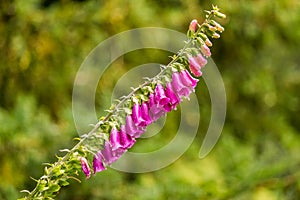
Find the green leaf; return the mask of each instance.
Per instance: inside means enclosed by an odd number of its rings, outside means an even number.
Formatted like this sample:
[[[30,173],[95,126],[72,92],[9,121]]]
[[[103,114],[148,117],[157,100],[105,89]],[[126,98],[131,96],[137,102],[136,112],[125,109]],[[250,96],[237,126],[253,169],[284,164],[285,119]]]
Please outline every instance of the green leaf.
[[[57,184],[54,184],[49,187],[49,192],[53,192],[51,193],[58,192],[59,191],[61,187]]]
[[[129,115],[132,114],[132,109],[128,108],[129,107],[124,107],[123,109],[125,113]]]

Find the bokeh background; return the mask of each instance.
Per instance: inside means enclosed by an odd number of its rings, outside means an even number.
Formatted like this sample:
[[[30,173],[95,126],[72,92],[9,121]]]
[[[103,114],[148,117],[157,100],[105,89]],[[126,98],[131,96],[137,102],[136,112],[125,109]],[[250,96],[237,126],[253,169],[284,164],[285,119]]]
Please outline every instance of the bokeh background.
[[[186,0],[112,0],[108,1],[84,0],[13,0],[0,2],[0,199],[15,199],[22,196],[20,189],[33,189],[35,182],[29,177],[38,178],[44,173],[42,163],[53,162],[60,149],[72,147],[75,143],[72,139],[77,136],[72,116],[71,103],[73,82],[77,71],[86,56],[98,43],[115,34],[129,29],[149,26],[162,27],[185,32],[191,19],[203,20],[203,9],[210,9],[211,4],[217,4],[229,17],[221,22],[227,28],[220,40],[214,41],[213,58],[223,77],[226,89],[228,106],[226,122],[221,138],[211,153],[204,159],[198,159],[199,150],[210,119],[210,98],[205,84],[202,80],[196,90],[201,111],[201,125],[196,139],[186,153],[173,164],[159,171],[142,174],[132,174],[120,172],[110,169],[86,181],[83,176],[81,184],[74,182],[60,192],[57,199],[199,199],[252,199],[257,200],[300,199],[300,55],[300,2],[296,0],[218,0],[214,1]],[[140,64],[150,62],[169,63],[168,53],[150,49],[130,53],[117,60],[107,73],[107,78],[100,81],[97,93],[97,109],[100,115],[110,104],[109,93],[120,76],[133,67]],[[165,144],[173,137],[177,127],[178,114],[171,113],[163,132],[151,139],[141,139],[133,150],[144,151],[154,150]]]

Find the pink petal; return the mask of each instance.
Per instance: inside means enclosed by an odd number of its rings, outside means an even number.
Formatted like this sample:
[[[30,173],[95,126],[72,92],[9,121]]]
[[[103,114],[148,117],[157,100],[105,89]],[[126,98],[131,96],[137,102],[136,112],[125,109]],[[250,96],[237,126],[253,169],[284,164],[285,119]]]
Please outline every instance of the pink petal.
[[[212,56],[211,55],[211,52],[209,48],[206,44],[203,44],[200,49],[203,54],[204,55],[208,57]]]
[[[197,21],[195,18],[194,20],[192,20],[189,26],[189,30],[193,31],[194,33],[196,31],[198,22]]]
[[[146,126],[152,123],[151,119],[149,115],[149,111],[148,104],[144,102],[143,102],[141,106],[142,118],[144,119],[144,123],[140,125],[142,126]]]
[[[202,67],[207,64],[207,60],[202,56],[203,55],[199,53],[197,56],[196,58],[195,56],[196,60],[200,66],[201,67]]]
[[[196,87],[198,80],[198,79],[193,78],[187,70],[182,70],[180,73],[180,78],[182,82],[184,85],[193,89]]]
[[[123,149],[131,148],[134,144],[135,143],[135,139],[131,137],[131,136],[126,133],[125,127],[123,124],[120,129],[120,142],[122,146]]]
[[[112,147],[112,150],[115,150],[123,146],[121,144],[120,141],[120,134],[118,130],[114,127],[113,127],[110,134],[110,143]]]
[[[93,162],[93,168],[94,174],[98,172],[100,172],[106,169],[104,165],[103,164],[103,158],[101,154],[98,154],[94,157]]]
[[[183,84],[181,81],[180,76],[178,72],[176,72],[172,74],[172,85],[176,94],[180,97],[184,96],[188,96],[189,95],[191,91],[190,92],[189,88],[184,85]]]
[[[83,171],[86,177],[89,178],[91,174],[90,168],[86,159],[87,158],[81,157],[80,160],[82,168]]]
[[[156,88],[155,89],[155,98],[156,104],[164,106],[162,105],[164,105],[168,103],[169,102],[169,98],[167,97],[166,96],[164,89],[164,88],[161,84],[157,84]]]
[[[136,126],[138,126],[143,123],[145,123],[145,121],[142,117],[142,114],[140,105],[135,103],[133,106],[132,111],[132,118]]]

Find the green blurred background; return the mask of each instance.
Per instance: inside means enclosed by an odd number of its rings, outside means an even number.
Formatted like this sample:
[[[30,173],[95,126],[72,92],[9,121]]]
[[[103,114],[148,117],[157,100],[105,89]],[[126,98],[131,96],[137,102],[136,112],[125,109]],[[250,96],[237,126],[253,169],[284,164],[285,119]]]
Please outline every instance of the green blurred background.
[[[210,9],[212,4],[217,4],[228,17],[222,23],[226,29],[220,40],[214,41],[213,58],[221,73],[226,87],[228,107],[225,125],[221,138],[211,153],[204,159],[200,160],[197,156],[210,119],[210,99],[205,84],[202,80],[196,90],[201,110],[201,126],[197,137],[186,153],[173,164],[159,171],[142,174],[132,174],[120,172],[110,169],[86,181],[82,175],[82,184],[74,183],[62,190],[56,199],[224,199],[252,199],[257,200],[300,199],[300,55],[300,0],[218,0],[214,1],[186,0],[116,0],[106,1],[84,0],[27,0],[12,0],[0,2],[0,199],[14,199],[21,197],[20,190],[25,189],[32,190],[35,183],[30,177],[39,178],[43,171],[42,163],[53,162],[59,149],[72,147],[75,143],[72,138],[77,136],[71,110],[72,86],[77,71],[86,56],[100,42],[117,33],[134,28],[149,26],[162,27],[185,32],[191,19],[203,20],[203,9]],[[108,78],[100,81],[97,93],[97,108],[100,117],[102,111],[109,106],[108,94],[120,76],[131,68],[141,63],[153,62],[168,63],[168,55],[164,52],[147,50],[126,55],[121,62],[116,61],[115,66],[119,70],[111,70]],[[171,113],[163,135],[146,140],[141,139],[135,148],[140,151],[158,148],[170,140],[175,134],[166,129],[176,131],[176,119],[179,113]]]

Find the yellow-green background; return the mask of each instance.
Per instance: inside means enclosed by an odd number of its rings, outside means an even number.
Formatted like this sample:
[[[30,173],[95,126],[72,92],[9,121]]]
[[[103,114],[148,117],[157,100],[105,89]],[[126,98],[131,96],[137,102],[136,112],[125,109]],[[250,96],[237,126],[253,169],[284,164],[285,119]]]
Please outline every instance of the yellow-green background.
[[[223,77],[226,89],[228,106],[226,122],[221,138],[211,153],[203,160],[198,159],[198,152],[210,118],[210,105],[209,94],[203,81],[198,85],[197,94],[201,110],[201,126],[197,137],[187,152],[173,164],[159,171],[142,174],[127,174],[110,169],[86,181],[82,175],[82,184],[74,182],[60,192],[57,199],[220,199],[252,199],[257,200],[300,199],[300,68],[300,2],[296,0],[220,0],[216,1],[176,0],[116,0],[106,1],[86,0],[78,1],[63,0],[59,1],[41,0],[13,0],[0,2],[0,199],[14,199],[21,197],[20,190],[25,189],[31,190],[35,183],[30,177],[37,178],[41,176],[43,168],[42,163],[53,162],[59,149],[70,148],[75,144],[72,138],[77,136],[71,110],[72,85],[77,70],[84,59],[96,45],[110,36],[129,29],[148,26],[163,27],[185,32],[190,21],[195,17],[199,21],[203,20],[203,9],[210,9],[211,4],[217,4],[229,17],[221,23],[227,28],[220,40],[216,40],[212,49],[213,57]],[[121,75],[136,65],[147,62],[167,63],[169,59],[165,52],[147,50],[129,54],[123,58],[122,62],[116,62],[108,77],[101,82],[97,91],[97,109],[100,115],[109,105],[108,93]],[[172,113],[168,120],[167,129],[154,141],[140,140],[135,148],[146,151],[162,146],[174,136],[172,130],[176,131],[178,114]]]

